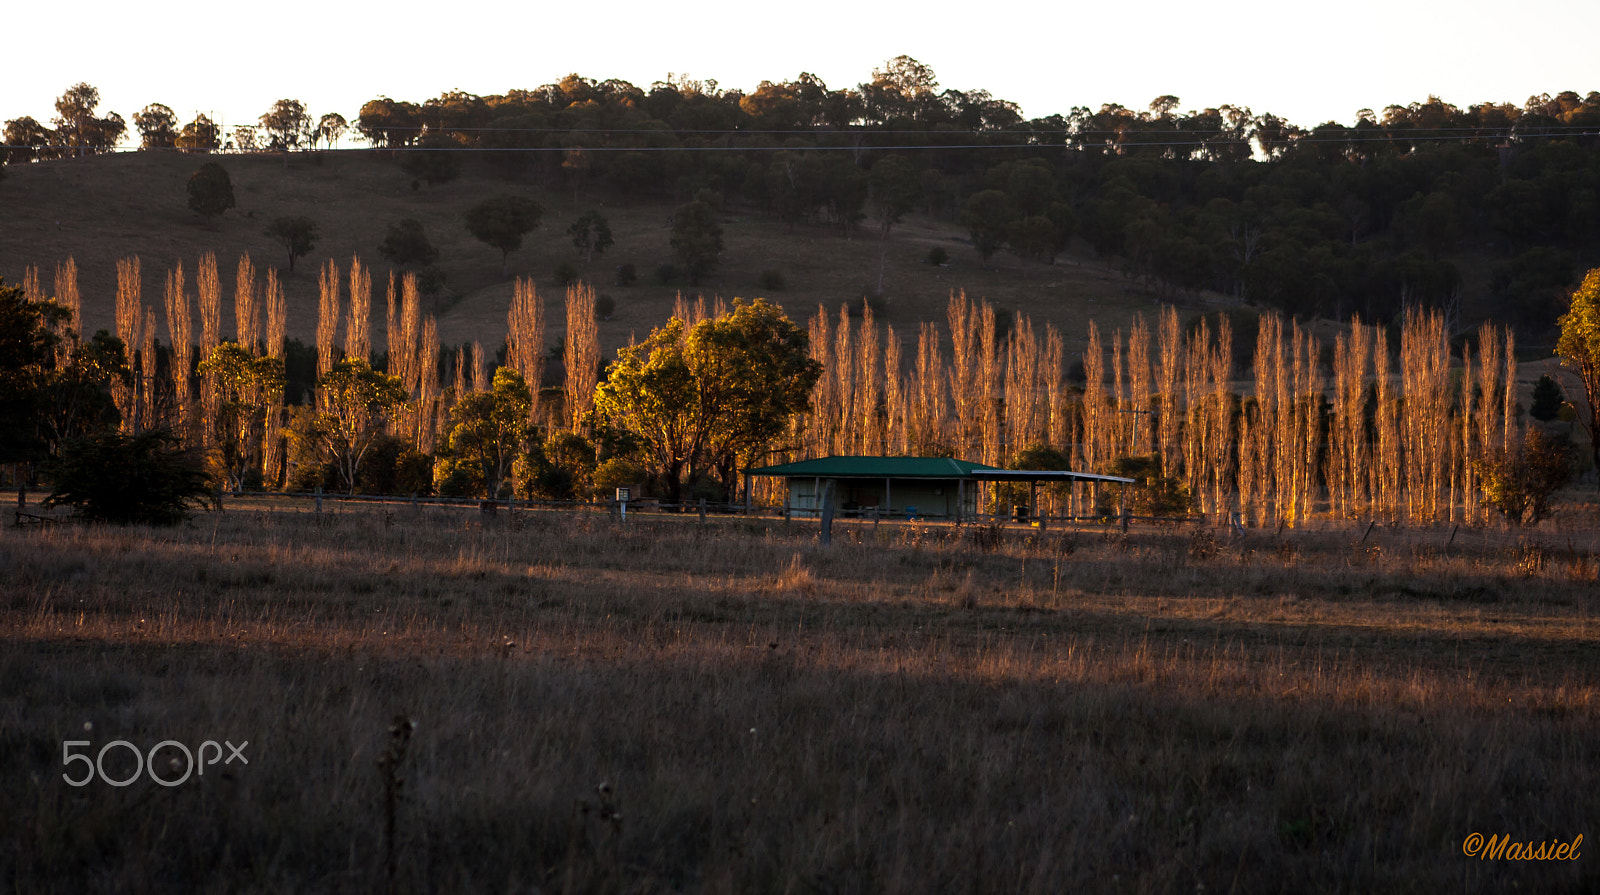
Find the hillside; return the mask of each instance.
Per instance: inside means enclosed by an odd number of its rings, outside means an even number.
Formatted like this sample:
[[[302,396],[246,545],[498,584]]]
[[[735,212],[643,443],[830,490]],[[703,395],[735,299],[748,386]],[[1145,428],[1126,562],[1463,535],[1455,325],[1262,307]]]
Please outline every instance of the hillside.
[[[144,302],[159,306],[165,272],[181,262],[192,285],[195,262],[206,250],[217,253],[225,297],[230,296],[234,261],[247,251],[259,266],[287,267],[283,250],[262,233],[269,220],[286,215],[308,215],[320,224],[321,240],[285,279],[291,337],[312,340],[316,321],[317,269],[330,258],[345,268],[354,253],[375,269],[375,335],[382,333],[382,273],[389,269],[376,251],[389,225],[407,216],[421,221],[439,254],[447,285],[436,305],[441,343],[452,344],[478,339],[492,348],[502,339],[513,282],[501,276],[499,252],[473,239],[460,223],[463,211],[480,200],[509,191],[534,197],[546,208],[542,224],[510,258],[511,277],[532,277],[550,304],[550,340],[563,330],[555,268],[568,260],[617,305],[614,315],[599,328],[607,352],[663,323],[684,284],[659,285],[655,268],[670,261],[670,200],[633,201],[598,187],[578,193],[503,178],[471,162],[459,181],[417,190],[390,159],[368,150],[277,155],[218,155],[233,181],[238,206],[209,226],[186,207],[185,181],[203,158],[174,152],[123,153],[9,166],[0,187],[0,278],[18,284],[28,266],[37,266],[48,292],[56,263],[76,259],[88,330],[112,327],[117,260],[135,254],[141,258]],[[956,224],[912,214],[888,238],[881,319],[906,337],[924,320],[943,321],[948,293],[956,288],[1061,328],[1071,344],[1082,339],[1091,317],[1103,328],[1126,327],[1136,312],[1150,313],[1156,300],[1082,247],[1063,254],[1055,265],[1026,262],[1002,251],[986,269]],[[726,249],[718,275],[692,292],[727,298],[765,295],[803,321],[821,304],[835,313],[842,302],[857,300],[877,283],[880,242],[869,224],[847,239],[835,225],[788,225],[731,201],[723,209]],[[594,207],[607,217],[617,242],[586,269],[565,231],[572,219]],[[640,278],[631,286],[615,286],[616,265],[635,264]],[[780,270],[786,288],[772,293],[759,286],[763,270]],[[949,264],[935,268],[924,260],[933,246],[946,247]]]

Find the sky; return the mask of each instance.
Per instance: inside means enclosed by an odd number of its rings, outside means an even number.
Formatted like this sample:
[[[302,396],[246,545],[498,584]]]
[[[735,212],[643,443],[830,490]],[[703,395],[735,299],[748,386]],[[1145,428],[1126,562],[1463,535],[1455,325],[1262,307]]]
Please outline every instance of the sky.
[[[1029,119],[1113,102],[1142,111],[1157,95],[1176,94],[1184,111],[1232,103],[1309,127],[1325,121],[1354,122],[1357,110],[1425,100],[1431,93],[1462,107],[1485,101],[1521,103],[1536,93],[1600,90],[1600,68],[1587,45],[1600,26],[1600,3],[1555,0],[1433,2],[1354,0],[1338,5],[1233,0],[1210,4],[1158,0],[1142,3],[939,3],[919,7],[824,0],[803,4],[612,2],[603,4],[366,2],[291,0],[260,4],[155,0],[142,4],[16,4],[4,15],[7,32],[31,37],[6,41],[7,70],[0,78],[0,121],[29,114],[48,125],[55,98],[80,80],[100,89],[101,111],[130,116],[151,102],[165,103],[184,121],[203,111],[227,126],[252,123],[280,97],[302,100],[314,118],[335,111],[354,121],[363,102],[380,95],[418,103],[452,89],[487,95],[554,82],[569,74],[627,80],[644,89],[673,73],[747,90],[809,71],[836,89],[863,83],[887,60],[904,53],[933,68],[943,89],[978,90],[1018,103]]]

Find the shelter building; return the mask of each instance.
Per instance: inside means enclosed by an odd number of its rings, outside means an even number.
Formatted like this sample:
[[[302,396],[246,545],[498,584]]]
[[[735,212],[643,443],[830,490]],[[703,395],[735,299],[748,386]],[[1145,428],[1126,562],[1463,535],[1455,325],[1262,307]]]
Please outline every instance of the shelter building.
[[[1029,482],[1030,486],[1029,514],[1033,516],[1037,483],[1057,481],[1093,481],[1131,484],[1134,479],[1065,470],[1007,470],[969,461],[932,457],[831,456],[746,470],[746,476],[783,476],[786,480],[786,512],[793,517],[820,517],[826,501],[831,501],[836,511],[846,515],[876,512],[879,516],[962,520],[976,515],[979,483],[987,481]]]

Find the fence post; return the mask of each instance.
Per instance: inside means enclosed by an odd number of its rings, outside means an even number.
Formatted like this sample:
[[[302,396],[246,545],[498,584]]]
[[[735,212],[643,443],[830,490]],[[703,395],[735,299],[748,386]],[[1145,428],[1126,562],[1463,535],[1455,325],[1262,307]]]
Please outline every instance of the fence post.
[[[831,537],[832,525],[834,517],[832,496],[833,486],[833,480],[829,479],[822,493],[822,501],[820,531],[820,543],[825,546],[831,544]]]
[[[698,514],[700,523],[704,524],[706,520],[706,498],[702,497],[698,499]]]
[[[315,513],[319,516],[322,512],[322,500],[323,490],[321,486],[318,486],[315,490]]]

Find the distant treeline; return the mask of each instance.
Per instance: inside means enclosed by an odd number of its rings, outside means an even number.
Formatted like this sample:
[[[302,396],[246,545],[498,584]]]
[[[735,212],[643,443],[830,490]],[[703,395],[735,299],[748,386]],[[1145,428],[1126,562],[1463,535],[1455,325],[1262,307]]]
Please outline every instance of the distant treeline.
[[[1177,96],[1159,96],[1142,112],[1115,105],[1025,120],[1017,105],[984,92],[941,89],[931,68],[902,55],[855,88],[832,89],[811,74],[742,91],[721,89],[716,82],[672,78],[643,89],[624,81],[569,76],[558,83],[488,97],[453,91],[419,103],[379,97],[365,103],[352,124],[333,112],[314,121],[299,101],[281,100],[254,124],[225,135],[209,120],[178,127],[168,108],[155,103],[133,117],[146,147],[289,150],[333,144],[347,131],[403,160],[414,178],[445,180],[464,152],[482,158],[505,175],[567,186],[606,184],[624,195],[685,201],[706,189],[792,224],[833,224],[848,234],[870,218],[885,232],[910,209],[962,223],[985,261],[999,250],[1048,264],[1077,236],[1103,255],[1121,258],[1126,275],[1165,297],[1209,288],[1295,313],[1392,320],[1409,305],[1432,305],[1464,317],[1491,317],[1536,331],[1549,330],[1580,271],[1600,260],[1600,92],[1532,96],[1521,106],[1488,102],[1463,109],[1437,99],[1359,112],[1354,125],[1327,123],[1308,128],[1236,105],[1180,113]],[[27,118],[6,122],[9,163],[110,148],[123,134],[120,117],[98,118],[80,84],[61,99],[55,131]],[[1466,254],[1493,259],[1489,265],[1457,266]],[[1462,309],[1463,296],[1487,301]]]

